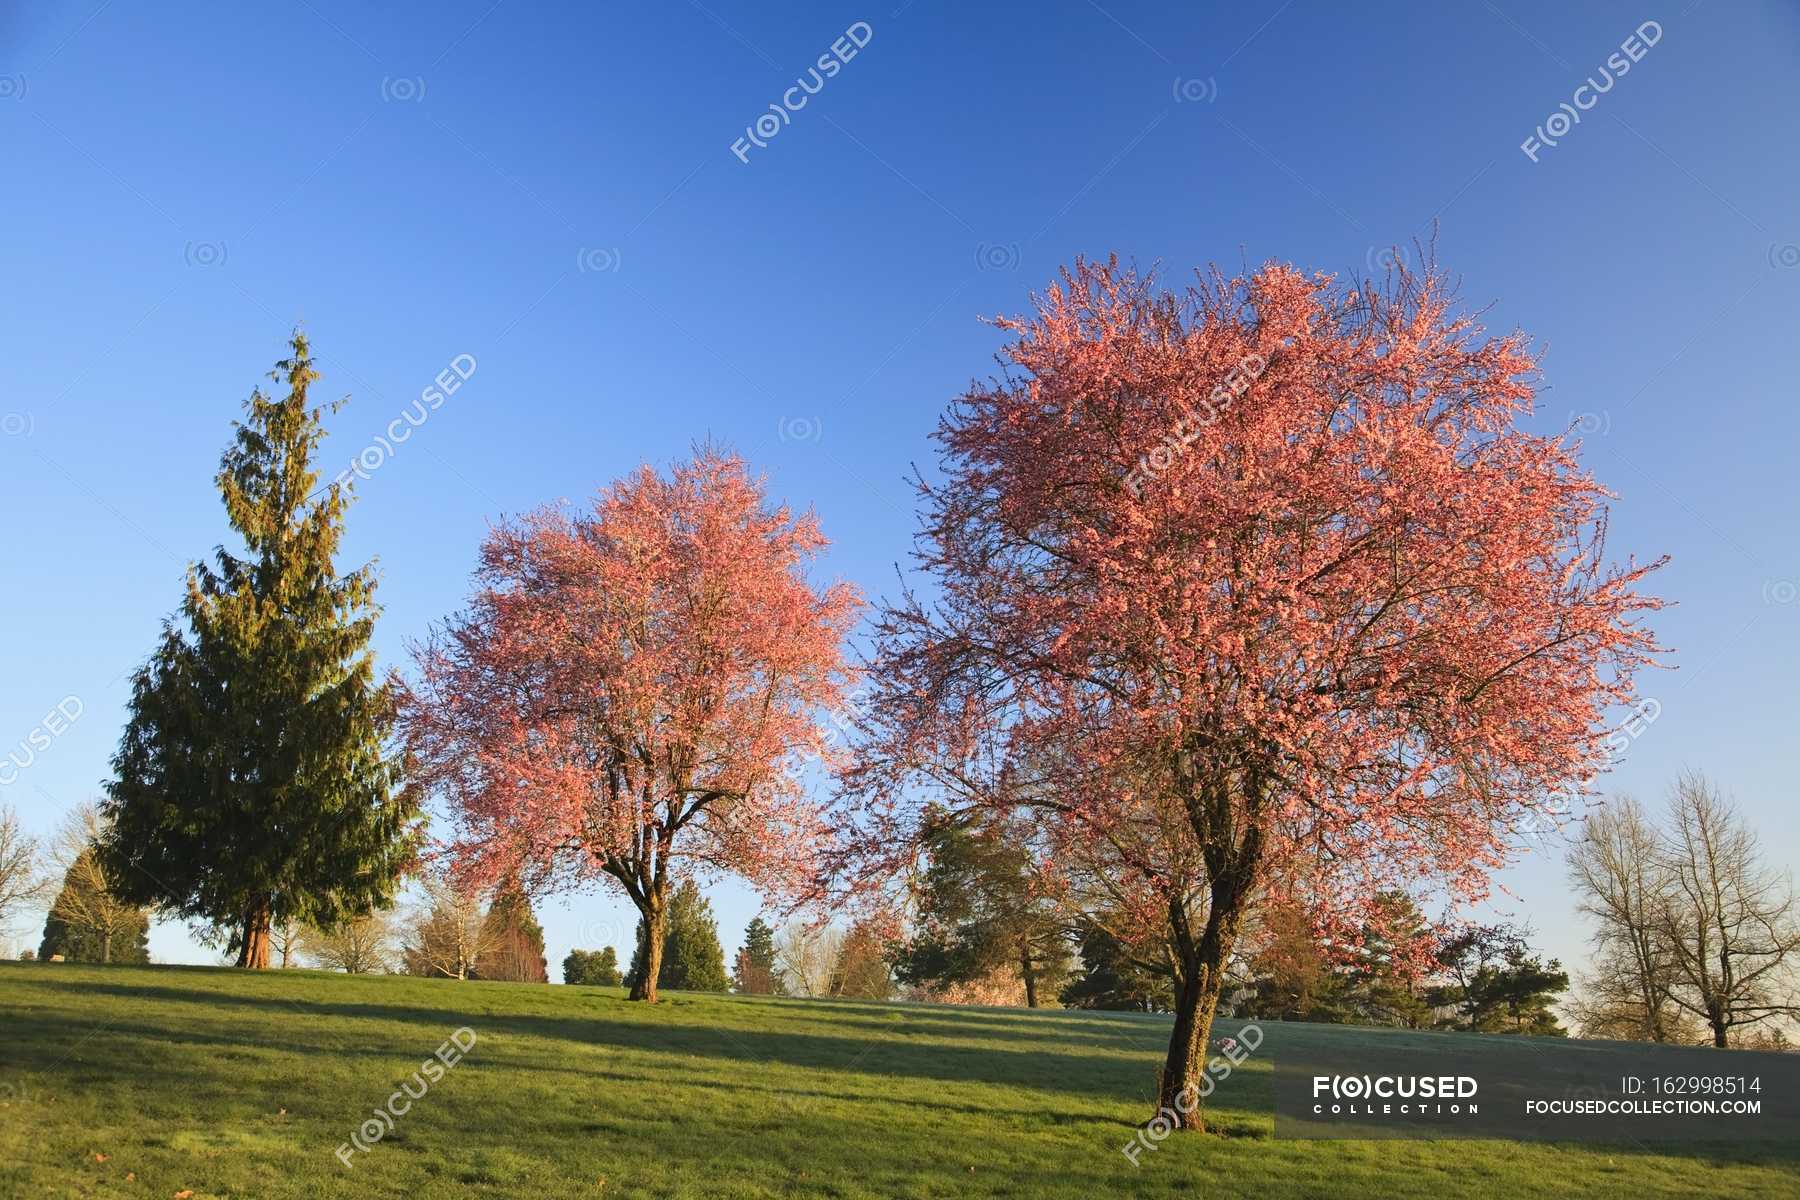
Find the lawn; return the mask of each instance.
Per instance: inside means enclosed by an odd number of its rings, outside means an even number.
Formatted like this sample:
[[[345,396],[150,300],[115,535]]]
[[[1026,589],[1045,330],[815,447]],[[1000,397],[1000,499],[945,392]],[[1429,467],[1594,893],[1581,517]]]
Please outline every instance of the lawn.
[[[1216,1093],[1209,1113],[1227,1135],[1172,1137],[1131,1165],[1120,1150],[1148,1112],[1168,1019],[1148,1016],[759,999],[672,993],[654,1007],[629,1004],[617,990],[182,967],[117,968],[0,963],[0,1196],[211,1197],[836,1197],[1103,1196],[1312,1197],[1800,1197],[1800,1147],[1660,1149],[1476,1142],[1300,1142],[1274,1138],[1268,1064],[1252,1057]],[[336,1156],[361,1123],[463,1026],[476,1042],[369,1150]],[[1318,1027],[1318,1036],[1379,1039],[1384,1032]]]

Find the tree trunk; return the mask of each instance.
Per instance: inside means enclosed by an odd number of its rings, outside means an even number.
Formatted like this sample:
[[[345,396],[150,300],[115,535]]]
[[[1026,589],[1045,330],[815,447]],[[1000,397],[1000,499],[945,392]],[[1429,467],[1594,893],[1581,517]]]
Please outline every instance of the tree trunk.
[[[1715,1009],[1709,1021],[1713,1036],[1713,1046],[1722,1049],[1728,1047],[1728,1036],[1729,1026],[1723,1014]]]
[[[267,969],[269,965],[271,922],[270,906],[266,898],[259,897],[252,900],[245,912],[241,946],[236,966],[249,969]]]
[[[658,998],[657,983],[663,953],[664,915],[659,905],[641,911],[645,926],[645,964],[642,976],[633,980],[628,999],[655,1003]]]
[[[1036,976],[1033,965],[1030,945],[1027,941],[1021,948],[1020,967],[1026,996],[1027,1008],[1037,1008]]]
[[[1244,915],[1246,888],[1241,879],[1230,878],[1217,881],[1213,887],[1207,923],[1201,939],[1184,958],[1175,990],[1175,1024],[1159,1084],[1158,1115],[1172,1121],[1175,1127],[1203,1131],[1201,1077],[1207,1058],[1208,1037],[1225,981],[1225,967]]]
[[[1189,965],[1177,985],[1175,999],[1175,1023],[1160,1080],[1158,1101],[1159,1115],[1170,1117],[1177,1128],[1204,1130],[1198,1088],[1211,1026],[1222,984],[1221,976],[1198,961]]]
[[[103,964],[110,964],[110,954],[112,938],[112,932],[109,928],[103,935]]]

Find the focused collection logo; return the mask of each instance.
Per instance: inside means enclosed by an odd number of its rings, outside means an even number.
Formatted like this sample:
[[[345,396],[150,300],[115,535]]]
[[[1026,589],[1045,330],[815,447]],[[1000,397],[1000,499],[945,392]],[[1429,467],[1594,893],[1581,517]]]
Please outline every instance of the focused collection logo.
[[[1479,1113],[1479,1105],[1474,1102],[1480,1088],[1477,1079],[1466,1075],[1362,1075],[1313,1075],[1312,1080],[1312,1113],[1321,1116],[1471,1116]]]

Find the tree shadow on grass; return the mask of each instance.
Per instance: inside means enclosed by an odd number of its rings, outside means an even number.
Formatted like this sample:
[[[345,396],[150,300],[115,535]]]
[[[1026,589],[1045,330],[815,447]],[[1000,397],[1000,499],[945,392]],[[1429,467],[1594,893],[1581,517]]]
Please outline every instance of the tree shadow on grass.
[[[67,998],[70,991],[150,1004],[189,1005],[214,1010],[222,1023],[234,1012],[267,1012],[269,1021],[196,1028],[182,1011],[131,1011],[128,1020],[95,1019],[59,1006],[10,1015],[12,1059],[29,1068],[46,1067],[18,1052],[22,1047],[77,1044],[100,1034],[154,1043],[171,1041],[217,1047],[216,1062],[236,1050],[315,1055],[322,1047],[279,1019],[296,1014],[337,1022],[329,1049],[337,1056],[409,1067],[435,1050],[373,1031],[378,1022],[405,1026],[409,1035],[470,1025],[480,1037],[519,1038],[493,1047],[500,1064],[530,1073],[564,1073],[626,1086],[639,1077],[626,1070],[565,1064],[561,1059],[571,1048],[613,1048],[664,1058],[656,1069],[681,1086],[753,1096],[758,1092],[789,1106],[820,1102],[902,1104],[941,1110],[945,1115],[1076,1124],[1119,1120],[1109,1112],[963,1102],[951,1093],[927,1098],[836,1086],[825,1090],[794,1087],[780,1080],[750,1082],[741,1075],[745,1067],[776,1067],[955,1083],[1009,1086],[1040,1094],[1062,1094],[1135,1109],[1146,1104],[1158,1052],[1144,1045],[1135,1053],[1068,1054],[1056,1049],[1069,1032],[1049,1013],[1040,1035],[1006,1034],[1017,1045],[964,1047],[908,1040],[906,1026],[928,1026],[933,1036],[993,1037],[993,1028],[1020,1014],[970,1014],[972,1030],[942,1008],[925,1010],[925,1020],[901,1006],[793,1000],[778,1004],[784,1017],[849,1017],[845,1035],[781,1029],[752,1030],[707,1021],[737,1005],[711,998],[700,1004],[676,994],[669,1005],[648,1008],[599,991],[584,997],[593,1007],[581,1016],[490,1011],[494,1005],[516,1004],[519,992],[504,985],[443,983],[443,1005],[422,1005],[414,987],[403,1004],[243,994],[207,988],[13,977],[7,983]],[[1709,1163],[1787,1165],[1800,1156],[1795,1146],[1663,1142],[1653,1146],[1608,1145],[1606,1153],[1659,1155]],[[683,1068],[681,1056],[721,1063],[739,1076],[723,1080]],[[1225,1102],[1266,1112],[1266,1079],[1257,1079],[1250,1092]],[[66,1074],[106,1071],[114,1078],[130,1078],[131,1063],[105,1069],[79,1060]],[[1350,1031],[1292,1027],[1304,1037],[1343,1036]],[[1394,1031],[1355,1031],[1377,1045]],[[1130,1032],[1141,1038],[1153,1031],[1148,1022]],[[886,1011],[904,1015],[889,1030]]]
[[[751,1030],[699,1022],[682,1022],[679,1008],[667,1009],[677,1020],[665,1023],[657,1010],[638,1007],[632,1020],[611,1019],[602,1011],[576,1017],[483,1011],[481,1005],[430,1007],[248,995],[182,987],[82,982],[76,985],[85,994],[231,1010],[246,1010],[363,1022],[388,1022],[424,1029],[441,1027],[446,1036],[462,1024],[473,1028],[479,1036],[518,1035],[587,1046],[607,1046],[656,1054],[680,1054],[809,1069],[855,1070],[863,1073],[945,1081],[1013,1085],[1141,1103],[1147,1094],[1148,1059],[1058,1053],[1054,1029],[1044,1031],[1041,1048],[916,1044],[895,1032],[871,1026],[865,1036],[774,1030]],[[88,1029],[130,1029],[138,1036],[312,1053],[320,1047],[262,1033],[280,1031],[281,1023],[203,1031],[182,1026],[178,1018],[160,1026],[133,1012],[133,1022],[91,1022],[41,1013],[25,1018],[47,1042],[61,1023],[78,1036]],[[436,1046],[402,1051],[390,1044],[371,1053],[428,1055]],[[60,992],[67,984],[44,984]],[[355,1052],[355,1048],[334,1046],[340,1052]]]

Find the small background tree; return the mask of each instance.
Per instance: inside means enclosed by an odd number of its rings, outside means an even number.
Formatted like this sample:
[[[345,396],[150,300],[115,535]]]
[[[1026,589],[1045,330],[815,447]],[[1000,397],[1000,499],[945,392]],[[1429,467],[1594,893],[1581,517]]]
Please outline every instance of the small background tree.
[[[493,948],[494,930],[490,927],[480,891],[447,872],[435,872],[424,877],[424,902],[413,910],[406,932],[403,959],[406,974],[467,980],[474,972],[482,956]]]
[[[1107,931],[1103,923],[1089,923],[1080,930],[1077,938],[1081,968],[1060,991],[1059,1000],[1065,1007],[1162,1013],[1170,1011],[1173,1000],[1170,966],[1165,962],[1148,961],[1135,956],[1128,947]]]
[[[8,804],[0,804],[0,937],[12,933],[12,923],[21,911],[35,906],[42,901],[53,881],[45,869],[42,847],[38,839],[26,833],[14,808]]]
[[[482,936],[483,948],[476,960],[474,978],[518,982],[548,983],[543,932],[533,913],[529,899],[515,878],[501,883],[484,922]]]
[[[1800,915],[1790,877],[1765,862],[1757,834],[1731,802],[1703,774],[1689,770],[1675,780],[1660,825],[1628,798],[1616,800],[1589,816],[1584,833],[1569,855],[1570,877],[1595,928],[1593,969],[1573,1010],[1583,1034],[1680,1042],[1705,1041],[1719,1048],[1735,1045],[1786,1045],[1793,1020],[1800,1015]]]
[[[1594,924],[1590,965],[1575,1012],[1582,1036],[1670,1042],[1693,1041],[1690,1031],[1680,1028],[1680,1011],[1673,999],[1676,971],[1672,947],[1667,946],[1660,923],[1666,882],[1659,866],[1659,836],[1653,821],[1637,801],[1620,796],[1589,812],[1568,857],[1569,875],[1581,910]]]
[[[300,936],[300,953],[316,967],[353,974],[392,973],[401,966],[402,954],[396,923],[392,914],[381,909],[368,914],[347,919],[332,929],[307,928]]]
[[[834,926],[795,919],[785,924],[775,938],[773,944],[777,974],[785,994],[814,999],[829,995],[843,937],[842,931]]]
[[[279,968],[286,969],[297,966],[304,936],[304,927],[291,917],[283,921],[272,922],[270,931],[271,961]]]
[[[48,912],[38,958],[47,960],[55,954],[76,962],[137,964],[148,962],[149,912],[123,898],[116,879],[107,869],[95,846],[105,831],[104,819],[94,805],[82,805],[67,817],[57,833],[54,858],[64,866],[63,883]]]
[[[620,986],[622,979],[615,948],[609,946],[597,951],[573,949],[563,962],[563,980],[565,984],[608,987]]]
[[[1347,982],[1336,961],[1321,945],[1308,915],[1296,907],[1276,904],[1263,912],[1258,943],[1247,964],[1246,994],[1235,1007],[1237,1015],[1258,1018],[1334,1023],[1351,1022],[1354,1014],[1346,999]]]
[[[1476,1032],[1528,1034],[1538,1036],[1566,1036],[1553,1007],[1570,982],[1557,959],[1546,960],[1529,949],[1524,931],[1508,925],[1475,925],[1447,940],[1437,955],[1447,982],[1429,993],[1432,1005],[1450,1012],[1437,1022],[1441,1028]]]
[[[835,997],[874,1000],[888,1000],[894,994],[895,982],[887,955],[887,943],[876,924],[859,922],[848,929],[839,943],[836,960],[827,984],[827,994]]]
[[[1068,974],[1072,954],[1055,897],[1040,891],[1025,821],[1017,819],[970,824],[937,810],[927,814],[920,838],[928,864],[918,888],[913,936],[893,949],[894,973],[899,982],[929,989],[976,983],[1004,971],[1018,979],[1025,1005],[1037,1008],[1041,998],[1053,997]]]
[[[759,995],[786,994],[777,970],[774,943],[774,930],[758,916],[746,927],[743,944],[736,956],[733,975],[733,989],[740,994]]]
[[[1790,879],[1764,862],[1756,833],[1724,795],[1699,772],[1686,772],[1671,791],[1667,821],[1654,861],[1660,880],[1652,924],[1674,969],[1673,1003],[1707,1026],[1714,1047],[1727,1048],[1738,1037],[1800,1016],[1800,917]]]

